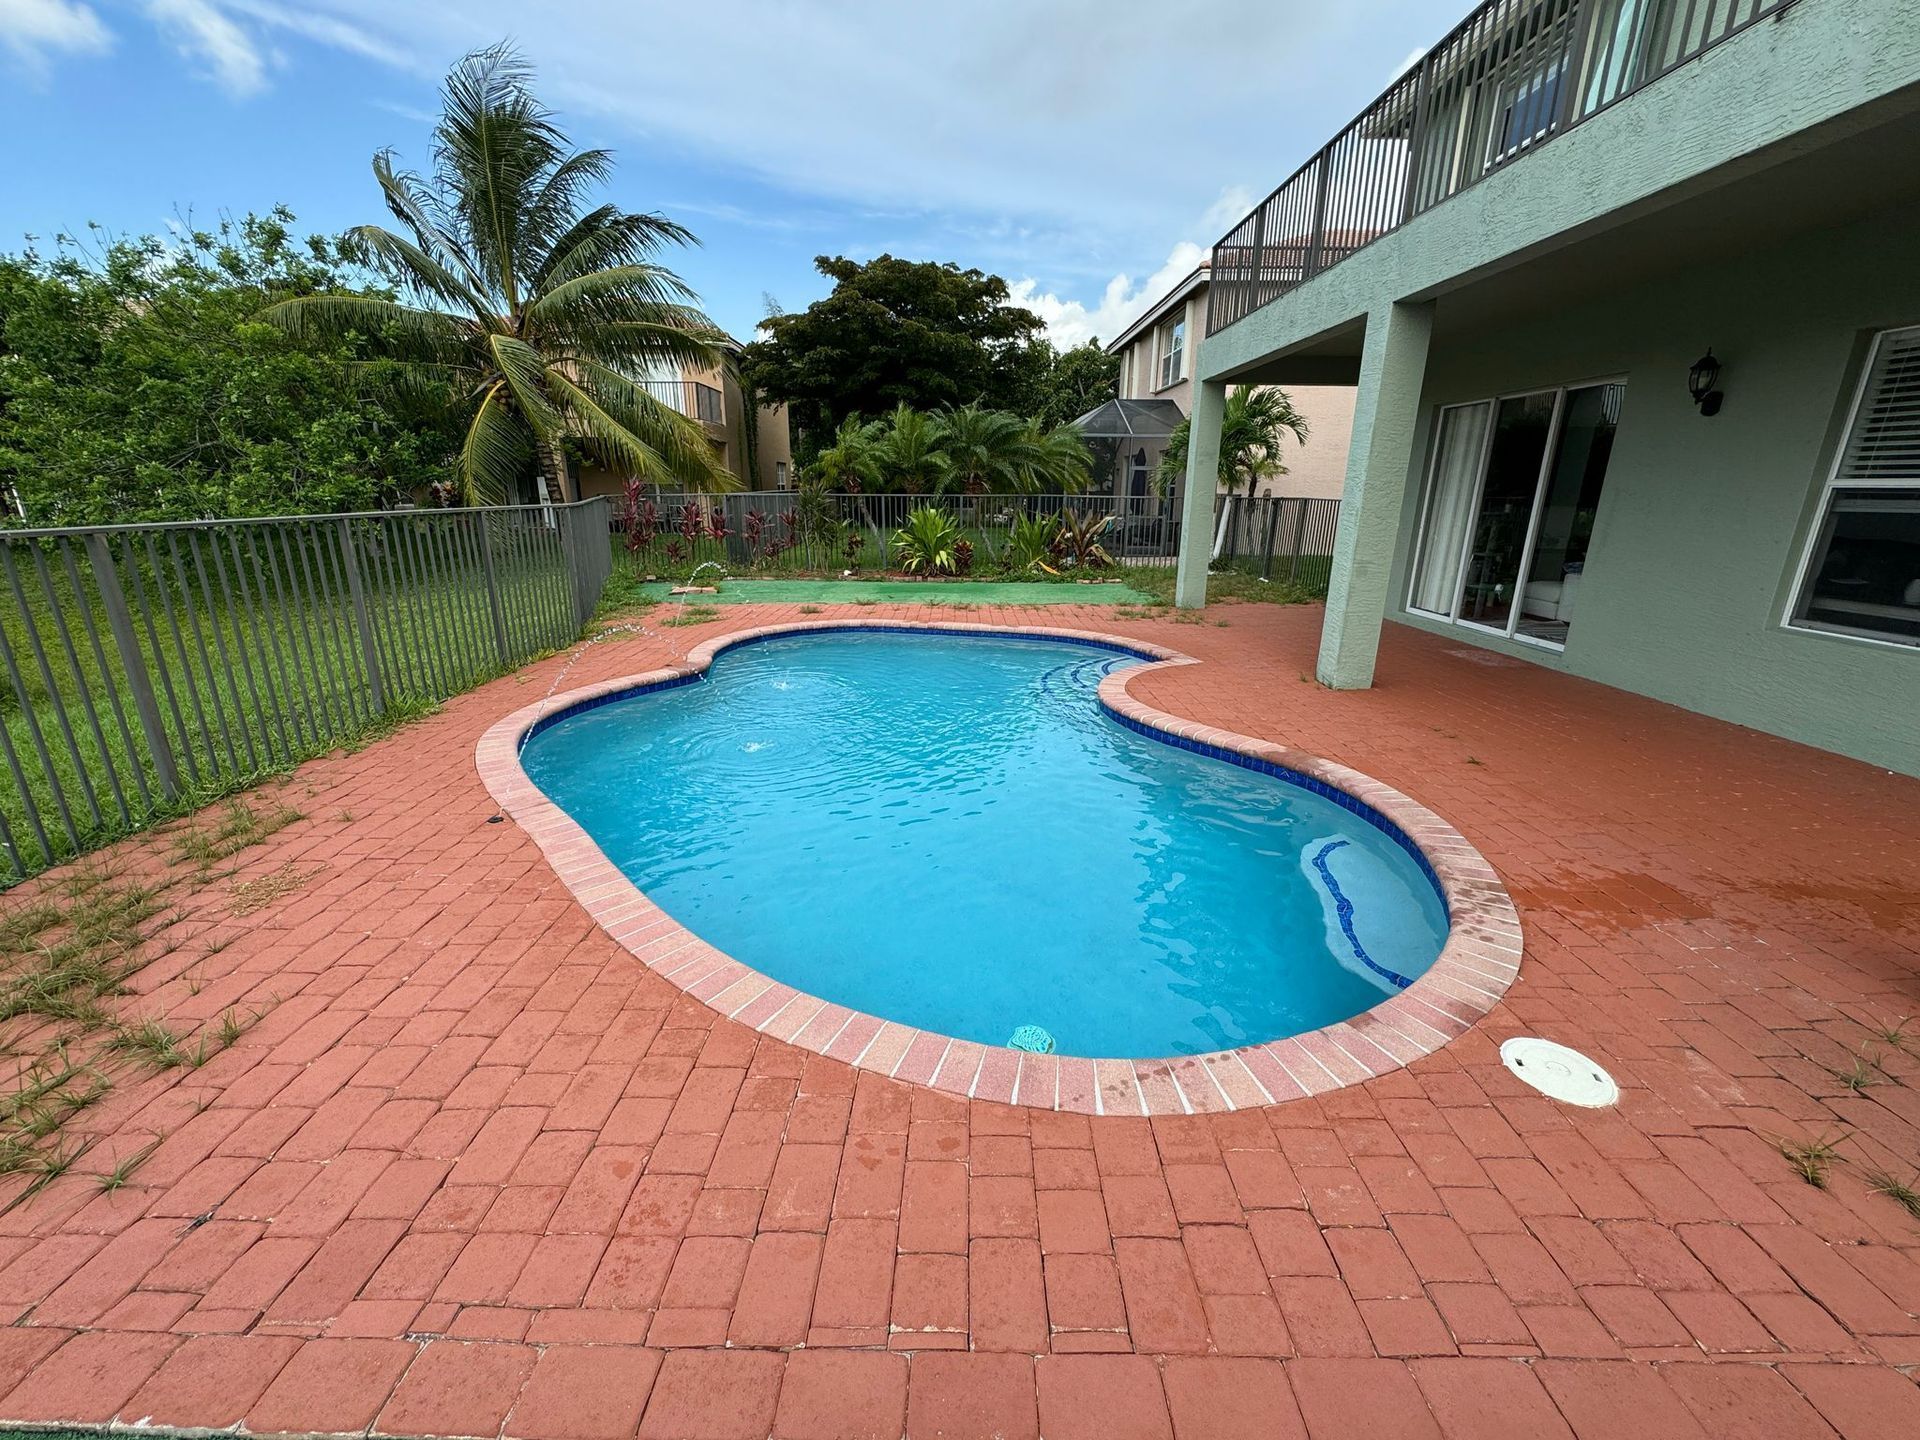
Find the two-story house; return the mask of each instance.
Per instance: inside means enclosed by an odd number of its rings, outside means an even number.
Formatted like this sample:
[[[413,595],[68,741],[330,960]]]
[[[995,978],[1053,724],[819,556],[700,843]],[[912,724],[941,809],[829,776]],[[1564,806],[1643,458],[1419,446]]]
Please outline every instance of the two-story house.
[[[1166,436],[1191,410],[1195,352],[1207,326],[1210,267],[1203,263],[1152,305],[1105,348],[1120,359],[1118,397],[1130,404],[1127,428],[1135,433],[1117,437],[1116,482],[1133,494],[1150,482],[1165,450]],[[1257,482],[1253,494],[1338,499],[1344,486],[1347,444],[1352,422],[1354,393],[1352,385],[1305,385],[1286,386],[1295,410],[1307,422],[1308,438],[1302,442],[1289,433],[1282,436],[1281,471]]]
[[[710,366],[689,365],[642,380],[644,387],[657,400],[698,423],[713,448],[719,464],[746,490],[788,489],[795,483],[787,408],[783,405],[750,407],[730,365],[718,364]],[[597,466],[578,466],[570,477],[570,500],[601,495],[624,497],[627,475]]]
[[[1189,471],[1211,469],[1229,386],[1355,383],[1356,407],[1317,674],[1328,686],[1368,687],[1382,625],[1390,620],[1904,771],[1920,774],[1920,20],[1912,0],[1488,0],[1220,240],[1212,254],[1207,330],[1197,349]],[[1181,604],[1204,600],[1203,498],[1189,494],[1179,586]]]

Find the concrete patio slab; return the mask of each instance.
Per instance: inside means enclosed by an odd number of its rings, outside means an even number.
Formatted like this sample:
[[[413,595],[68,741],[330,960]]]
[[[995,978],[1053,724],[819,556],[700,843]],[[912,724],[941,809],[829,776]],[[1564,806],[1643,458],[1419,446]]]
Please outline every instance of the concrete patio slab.
[[[1134,697],[1169,715],[1329,757],[1444,815],[1501,874],[1522,916],[1527,956],[1515,985],[1472,1030],[1409,1065],[1318,1096],[1212,1114],[1112,1117],[967,1099],[853,1067],[727,1019],[645,967],[591,919],[517,825],[501,822],[472,762],[478,737],[560,675],[557,658],[495,682],[362,752],[309,763],[278,788],[306,817],[236,857],[241,873],[182,902],[232,942],[150,963],[129,1011],[202,1024],[231,1006],[266,1008],[260,1023],[207,1063],[128,1082],[69,1126],[115,1156],[162,1137],[128,1185],[104,1192],[86,1159],[0,1222],[0,1420],[29,1423],[459,1436],[1160,1435],[1892,1435],[1920,1434],[1920,1224],[1868,1178],[1920,1167],[1920,1062],[1884,1034],[1920,1005],[1920,783],[1412,631],[1388,627],[1376,689],[1335,694],[1310,682],[1318,610],[1229,605],[1194,623],[1113,620],[1109,608],[975,611],[968,620],[1109,629],[1198,659],[1136,680]],[[1523,1032],[1566,1042],[1603,1062],[1623,1086],[1618,1108],[1573,1110],[1531,1092],[1498,1063],[1498,1043]],[[568,686],[656,669],[723,630],[795,620],[798,607],[761,606],[587,650]],[[1824,1189],[1800,1179],[1780,1141],[1845,1135]],[[301,884],[239,918],[233,885],[291,867]],[[128,869],[163,865],[163,840],[117,851]],[[951,611],[849,607],[848,614],[951,620]],[[1850,1087],[1840,1073],[1865,1056],[1873,1083]]]

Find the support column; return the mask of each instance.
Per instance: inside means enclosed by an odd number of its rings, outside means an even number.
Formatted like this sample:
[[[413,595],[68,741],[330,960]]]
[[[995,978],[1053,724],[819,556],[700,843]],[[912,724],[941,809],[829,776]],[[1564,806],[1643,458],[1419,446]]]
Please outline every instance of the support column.
[[[1350,447],[1317,668],[1319,682],[1336,689],[1367,689],[1372,683],[1411,460],[1431,332],[1433,305],[1392,303],[1369,314],[1364,340]]]
[[[1195,379],[1184,492],[1181,513],[1175,604],[1181,608],[1199,608],[1205,605],[1207,573],[1213,537],[1214,504],[1226,390],[1225,382]]]

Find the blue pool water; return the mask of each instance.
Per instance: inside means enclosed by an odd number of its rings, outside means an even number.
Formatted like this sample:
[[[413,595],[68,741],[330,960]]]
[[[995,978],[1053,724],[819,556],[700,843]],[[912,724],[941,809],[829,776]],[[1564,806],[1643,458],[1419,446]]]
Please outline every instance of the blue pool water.
[[[1123,727],[1096,705],[1098,680],[1135,657],[1053,641],[886,632],[836,632],[772,639],[723,652],[701,683],[626,697],[554,719],[525,744],[524,768],[639,888],[696,934],[760,972],[827,1000],[938,1032],[1002,1046],[1020,1026],[1042,1026],[1064,1055],[1141,1058],[1196,1053],[1286,1036],[1349,1017],[1384,1000],[1431,963],[1446,937],[1446,915],[1431,880],[1395,838],[1338,805],[1284,780],[1176,748]]]

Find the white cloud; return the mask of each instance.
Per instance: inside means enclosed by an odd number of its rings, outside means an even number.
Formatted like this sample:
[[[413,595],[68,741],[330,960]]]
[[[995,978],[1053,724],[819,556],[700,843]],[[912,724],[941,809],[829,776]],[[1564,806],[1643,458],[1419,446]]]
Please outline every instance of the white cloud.
[[[1049,337],[1057,348],[1068,348],[1096,338],[1108,343],[1198,266],[1207,257],[1207,249],[1193,241],[1182,241],[1172,249],[1162,266],[1136,285],[1126,273],[1114,275],[1105,285],[1100,300],[1091,306],[1042,290],[1032,277],[1010,282],[1011,302],[1036,312],[1046,323]]]
[[[312,10],[292,7],[269,0],[217,0],[224,10],[327,46],[392,66],[404,68],[412,65],[414,58],[368,29]]]
[[[538,71],[543,96],[566,111],[570,129],[619,146],[625,159],[744,171],[808,200],[817,197],[974,223],[985,217],[1010,221],[1005,244],[1072,261],[1072,274],[1106,276],[1163,250],[1229,185],[1264,193],[1368,101],[1412,38],[1454,18],[1463,0],[1379,0],[1367,6],[1331,6],[1308,0],[1129,0],[977,0],[965,5],[900,5],[897,0],[838,0],[832,5],[767,4],[767,0],[706,0],[700,5],[633,5],[630,0],[577,0],[530,23],[524,0],[306,0],[304,33],[316,38],[326,22],[435,71],[467,48],[514,36]],[[218,0],[228,8],[289,10],[292,0]],[[1078,255],[1048,243],[1070,226]]]
[[[111,48],[112,36],[89,5],[72,0],[0,0],[0,43],[34,73],[40,72],[53,54],[100,54]]]
[[[266,87],[269,56],[228,14],[210,0],[147,0],[146,10],[183,56],[201,67],[223,89],[237,98],[259,93]]]
[[[720,223],[801,239],[813,215],[860,233],[845,246],[949,258],[1031,279],[1029,303],[1047,312],[1058,336],[1110,332],[1148,298],[1154,279],[1130,281],[1152,257],[1211,240],[1365,105],[1411,41],[1455,22],[1464,0],[1373,0],[1364,7],[1295,0],[979,0],[963,5],[905,5],[895,0],[835,0],[832,5],[711,0],[692,6],[577,0],[563,8],[495,0],[126,0],[141,4],[191,63],[233,96],[253,95],[316,46],[384,66],[414,82],[438,76],[461,51],[512,37],[538,72],[540,91],[580,142],[614,145],[623,159],[616,199],[653,209],[695,174]],[[26,10],[92,18],[80,0],[0,0],[0,14]]]

